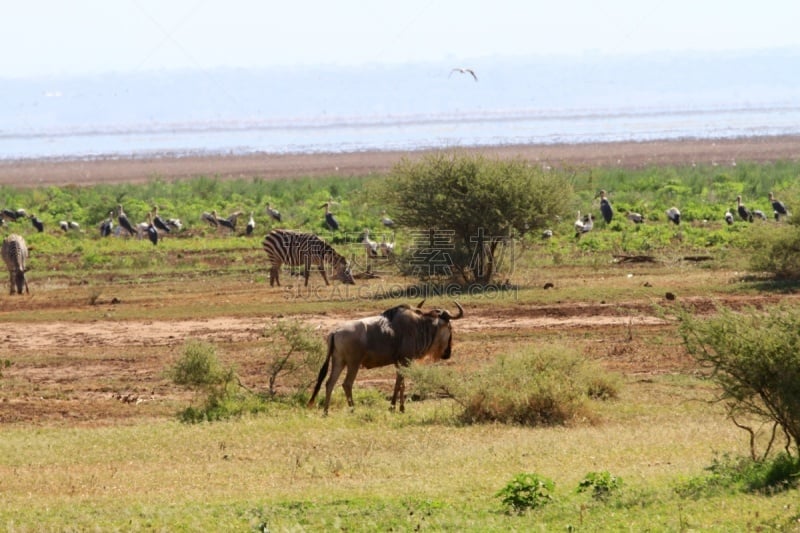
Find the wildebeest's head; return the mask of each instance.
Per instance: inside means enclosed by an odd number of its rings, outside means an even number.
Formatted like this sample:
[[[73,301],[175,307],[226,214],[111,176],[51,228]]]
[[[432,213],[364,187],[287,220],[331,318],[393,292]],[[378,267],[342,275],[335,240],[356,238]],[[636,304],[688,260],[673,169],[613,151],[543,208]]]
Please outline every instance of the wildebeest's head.
[[[434,309],[427,311],[421,309],[422,302],[415,308],[405,305],[401,305],[384,312],[384,316],[392,322],[393,326],[400,337],[400,350],[398,356],[401,360],[408,361],[428,356],[434,360],[450,358],[452,343],[452,327],[450,321],[463,318],[463,308],[456,302],[458,314],[453,315],[448,310]]]
[[[456,320],[463,317],[463,309],[458,302],[454,302],[458,309],[458,314],[452,315],[449,311],[438,309],[428,311],[423,313],[424,317],[429,320],[435,329],[435,333],[432,342],[425,355],[429,355],[433,360],[442,359],[446,360],[451,357],[452,343],[452,329],[451,320]]]

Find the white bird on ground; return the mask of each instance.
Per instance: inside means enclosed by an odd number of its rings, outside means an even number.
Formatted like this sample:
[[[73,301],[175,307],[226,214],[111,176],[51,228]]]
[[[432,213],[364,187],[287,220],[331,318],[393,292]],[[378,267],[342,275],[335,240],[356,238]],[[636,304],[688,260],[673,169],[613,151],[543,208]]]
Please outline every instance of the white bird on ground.
[[[728,225],[732,225],[734,222],[734,217],[731,211],[727,210],[724,215],[725,220]]]
[[[362,242],[364,246],[368,256],[373,258],[378,256],[378,243],[369,239],[369,229],[364,229],[364,236]]]
[[[382,224],[386,227],[390,227],[390,228],[395,226],[395,222],[387,215],[385,209],[382,213],[382,217],[381,220]]]
[[[270,204],[267,204],[266,210],[270,217],[279,222],[281,222],[282,218],[281,214],[277,209],[273,208],[272,208]]]
[[[635,212],[630,212],[630,211],[626,213],[626,217],[630,220],[636,224],[640,224],[644,222],[644,217],[642,214]]]
[[[393,254],[395,242],[387,242],[384,235],[381,242],[379,246],[381,253],[382,257],[389,257]]]
[[[253,232],[255,228],[255,222],[253,216],[253,212],[251,211],[250,215],[249,220],[246,227],[246,234],[250,236]]]
[[[574,222],[574,226],[576,233],[578,233],[582,232],[584,226],[580,211],[578,211],[576,221]]]

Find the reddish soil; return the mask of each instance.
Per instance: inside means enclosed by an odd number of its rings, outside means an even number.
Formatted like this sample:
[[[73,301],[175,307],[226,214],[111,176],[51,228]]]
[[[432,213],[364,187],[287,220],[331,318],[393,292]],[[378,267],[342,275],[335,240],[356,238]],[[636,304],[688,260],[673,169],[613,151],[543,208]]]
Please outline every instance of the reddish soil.
[[[267,316],[243,317],[216,316],[206,319],[180,320],[117,320],[112,318],[83,322],[41,320],[34,323],[7,322],[3,327],[0,362],[9,358],[11,366],[0,369],[0,422],[63,424],[115,424],[130,418],[172,416],[192,395],[170,383],[163,371],[176,357],[187,338],[204,339],[235,353],[237,371],[244,383],[253,388],[264,387],[263,336]],[[497,342],[513,343],[517,336],[533,337],[552,330],[563,336],[572,330],[576,345],[611,368],[631,374],[674,371],[687,367],[687,358],[679,350],[653,358],[649,336],[674,336],[674,328],[655,313],[649,300],[610,304],[507,305],[473,310],[455,326],[463,359],[491,357]],[[351,174],[386,173],[402,156],[419,157],[422,153],[376,152],[372,153],[129,160],[0,162],[0,185],[27,186],[146,181],[154,176],[170,179],[199,175],[283,177]],[[548,164],[577,164],[631,166],[703,163],[731,164],[736,160],[770,161],[800,158],[800,138],[783,138],[605,144],[596,145],[501,147],[481,151],[501,157],[522,157]],[[0,292],[0,315],[9,319],[16,309],[46,313],[85,304],[40,293],[30,297],[12,297]],[[366,314],[301,315],[297,317],[323,333],[342,320]],[[780,300],[779,296],[727,298],[728,305],[770,305]],[[209,283],[208,293],[197,293],[187,305],[202,305],[217,298],[220,289]],[[391,368],[358,376],[373,383],[391,380]],[[714,307],[711,299],[696,299],[690,302],[700,311],[709,311]],[[253,298],[252,289],[243,289],[239,298]],[[281,299],[282,293],[274,292],[274,298]],[[488,338],[489,331],[499,339]]]

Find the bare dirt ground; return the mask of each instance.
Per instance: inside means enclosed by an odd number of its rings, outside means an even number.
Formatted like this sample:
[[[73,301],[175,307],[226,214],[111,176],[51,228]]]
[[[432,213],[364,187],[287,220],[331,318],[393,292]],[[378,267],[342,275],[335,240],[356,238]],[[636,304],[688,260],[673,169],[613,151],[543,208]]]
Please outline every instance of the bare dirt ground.
[[[253,347],[262,344],[266,316],[214,316],[206,319],[150,320],[97,319],[92,321],[38,320],[33,323],[7,322],[0,337],[0,360],[9,359],[13,365],[0,369],[0,423],[93,424],[118,423],[130,418],[171,416],[191,395],[171,384],[163,372],[170,359],[174,358],[187,338],[202,339],[238,352],[237,370],[245,383],[255,386],[264,382],[262,352]],[[629,374],[671,371],[687,366],[686,355],[662,353],[654,360],[648,338],[674,334],[674,329],[653,310],[651,300],[630,302],[571,304],[493,306],[471,311],[456,325],[464,357],[490,357],[496,342],[513,343],[516,336],[529,338],[543,332],[578,332],[573,336],[584,351]],[[402,157],[420,157],[423,153],[374,152],[353,154],[335,154],[129,160],[0,162],[0,184],[16,186],[57,185],[147,181],[155,176],[172,179],[201,175],[225,177],[248,176],[271,178],[330,175],[334,173],[361,175],[386,172]],[[731,164],[737,160],[767,161],[800,159],[800,138],[783,138],[607,144],[568,146],[503,147],[480,150],[501,157],[521,157],[545,164],[632,166],[703,163]],[[44,314],[69,304],[41,292],[34,297],[0,296],[0,318],[21,308]],[[322,335],[340,321],[366,314],[362,312],[301,315],[296,316]],[[778,296],[746,296],[727,299],[727,305],[771,305],[783,298]],[[392,380],[390,370],[359,375],[372,383]],[[196,306],[214,299],[219,289],[208,283],[208,294],[197,294]],[[713,300],[701,298],[690,302],[701,311],[713,309]],[[256,297],[243,290],[244,297]],[[489,332],[500,340],[487,337]]]

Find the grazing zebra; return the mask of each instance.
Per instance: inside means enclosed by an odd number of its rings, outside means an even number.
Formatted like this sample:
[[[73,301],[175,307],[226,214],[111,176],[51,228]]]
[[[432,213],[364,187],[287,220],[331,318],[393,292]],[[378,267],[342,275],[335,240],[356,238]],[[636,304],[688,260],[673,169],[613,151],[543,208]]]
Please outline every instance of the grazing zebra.
[[[10,294],[15,294],[15,287],[18,294],[22,294],[24,286],[25,292],[29,294],[28,284],[25,275],[27,269],[28,249],[25,241],[22,236],[15,234],[11,234],[3,240],[1,252],[2,257],[9,271],[10,287]]]
[[[270,276],[270,285],[273,286],[276,282],[279,287],[279,270],[282,264],[286,264],[290,266],[304,266],[305,287],[308,285],[309,273],[312,264],[316,265],[327,285],[330,285],[325,272],[326,266],[332,270],[334,278],[339,280],[346,284],[354,284],[354,280],[347,260],[316,235],[285,230],[272,230],[265,238],[262,244],[265,251],[268,255],[271,263]]]

